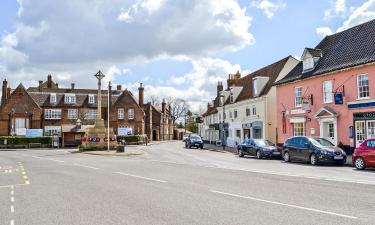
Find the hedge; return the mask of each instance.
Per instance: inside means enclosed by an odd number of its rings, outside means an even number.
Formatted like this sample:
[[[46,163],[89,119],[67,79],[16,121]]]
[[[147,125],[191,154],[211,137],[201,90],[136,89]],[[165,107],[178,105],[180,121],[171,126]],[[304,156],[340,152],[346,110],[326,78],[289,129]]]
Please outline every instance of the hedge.
[[[129,136],[117,136],[117,142],[123,143],[122,142],[124,139],[125,143],[135,143],[144,142],[145,140],[145,136],[143,135],[131,135]]]
[[[7,145],[20,145],[34,143],[47,144],[51,144],[51,137],[33,137],[15,136],[0,136],[0,145],[4,145],[4,140],[7,139]]]

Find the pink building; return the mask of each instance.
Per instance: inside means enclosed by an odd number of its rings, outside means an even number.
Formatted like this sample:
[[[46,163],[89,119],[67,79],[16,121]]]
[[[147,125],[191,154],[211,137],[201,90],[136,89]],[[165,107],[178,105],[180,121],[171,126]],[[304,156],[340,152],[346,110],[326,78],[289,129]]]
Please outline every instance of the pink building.
[[[356,147],[366,138],[375,138],[375,20],[368,22],[338,33],[326,37],[314,48],[305,48],[300,63],[285,77],[275,83],[277,87],[277,105],[278,143],[283,143],[288,137],[304,135],[325,137],[337,146],[341,143],[347,147]]]

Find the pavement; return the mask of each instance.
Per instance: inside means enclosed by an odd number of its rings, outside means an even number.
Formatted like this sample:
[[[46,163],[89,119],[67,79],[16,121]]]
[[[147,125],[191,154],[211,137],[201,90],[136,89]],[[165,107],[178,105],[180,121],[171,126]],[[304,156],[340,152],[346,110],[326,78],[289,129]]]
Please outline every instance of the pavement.
[[[145,153],[135,157],[113,157],[83,154],[73,154],[66,150],[32,150],[0,151],[0,224],[25,224],[29,225],[40,224],[83,224],[87,225],[106,224],[150,224],[154,225],[199,224],[225,225],[248,224],[286,224],[290,225],[319,224],[375,224],[375,170],[357,171],[351,167],[328,166],[312,166],[301,163],[285,163],[280,160],[258,160],[252,157],[239,158],[233,153],[195,149],[184,149],[182,141],[137,147]]]

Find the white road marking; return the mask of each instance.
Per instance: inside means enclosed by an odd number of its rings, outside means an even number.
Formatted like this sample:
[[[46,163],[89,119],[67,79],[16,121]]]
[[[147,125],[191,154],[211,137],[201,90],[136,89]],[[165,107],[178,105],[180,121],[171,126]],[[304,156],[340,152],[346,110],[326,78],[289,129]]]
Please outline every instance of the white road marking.
[[[24,186],[30,184],[27,180],[28,183],[25,182],[25,183],[10,185],[8,185],[0,186],[0,188],[12,188],[12,186]]]
[[[10,209],[11,211],[11,213],[14,213],[14,206],[12,204]]]
[[[14,191],[12,189],[10,193],[12,195],[14,195]]]
[[[27,176],[25,175],[22,177],[25,179],[27,179]]]
[[[50,160],[51,161],[63,163],[65,161],[55,159],[47,158],[40,157],[36,156],[31,156],[31,157],[39,159]]]
[[[14,225],[14,220],[10,220],[10,225]]]
[[[113,172],[113,173],[122,175],[126,176],[133,177],[146,180],[154,181],[162,183],[167,183],[167,181],[157,179],[145,177],[131,174],[120,172]]]
[[[273,201],[256,198],[248,196],[244,196],[236,194],[230,193],[214,190],[210,190],[210,192],[218,194],[230,196],[240,198],[247,199],[255,201],[263,202],[272,204],[284,206],[304,210],[320,213],[325,214],[352,219],[358,219],[358,217],[333,212],[316,209],[300,206],[289,204]]]
[[[15,201],[13,195],[10,199],[11,202],[13,203]]]
[[[88,168],[96,170],[100,169],[100,168],[89,166],[81,164],[77,164],[77,163],[73,165],[86,168]]]
[[[30,183],[27,179],[25,182],[25,185],[31,184]]]

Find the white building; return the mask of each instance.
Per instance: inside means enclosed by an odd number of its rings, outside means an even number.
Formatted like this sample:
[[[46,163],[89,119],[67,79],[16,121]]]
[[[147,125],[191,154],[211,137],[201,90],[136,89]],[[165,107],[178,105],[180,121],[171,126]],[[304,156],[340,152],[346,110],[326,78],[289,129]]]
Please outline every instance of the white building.
[[[241,74],[230,74],[227,83],[227,89],[224,90],[217,94],[220,99],[216,114],[207,114],[205,118],[212,115],[216,116],[217,120],[213,121],[207,121],[208,128],[214,124],[219,124],[219,137],[221,141],[224,133],[226,145],[230,147],[235,147],[246,138],[263,139],[267,139],[276,144],[277,137],[276,114],[276,89],[272,84],[282,78],[287,74],[298,64],[298,60],[290,56],[258,70],[241,78]]]

